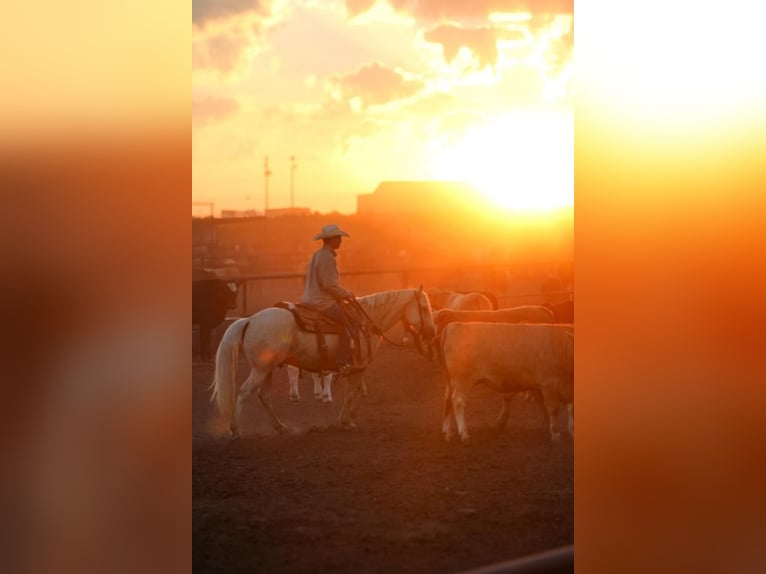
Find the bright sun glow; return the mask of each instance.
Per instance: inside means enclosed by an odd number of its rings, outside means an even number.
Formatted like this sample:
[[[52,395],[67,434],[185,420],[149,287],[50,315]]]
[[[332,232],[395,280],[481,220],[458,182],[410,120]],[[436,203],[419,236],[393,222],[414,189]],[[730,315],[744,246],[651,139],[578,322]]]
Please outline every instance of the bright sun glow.
[[[545,210],[574,204],[574,123],[572,113],[544,111],[523,111],[492,118],[479,125],[468,127],[461,137],[454,141],[442,136],[431,139],[429,150],[434,176],[439,179],[465,181],[471,183],[497,205],[511,210]]]

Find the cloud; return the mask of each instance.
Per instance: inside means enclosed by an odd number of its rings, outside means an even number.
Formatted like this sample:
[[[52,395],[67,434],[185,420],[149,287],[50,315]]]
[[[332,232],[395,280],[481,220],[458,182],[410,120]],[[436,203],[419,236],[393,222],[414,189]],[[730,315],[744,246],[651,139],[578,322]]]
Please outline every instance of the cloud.
[[[364,106],[378,105],[409,97],[419,92],[424,86],[422,81],[415,79],[408,79],[400,72],[376,62],[361,67],[351,74],[333,76],[328,80],[335,99],[339,99],[351,102],[358,101]]]
[[[264,32],[267,26],[275,25],[280,19],[272,11],[271,2],[260,0],[193,0],[192,53],[192,67],[195,72],[213,71],[230,78],[235,75],[244,75],[249,73],[249,67],[253,57],[264,45]]]
[[[574,0],[423,0],[415,1],[409,0],[388,0],[389,4],[398,12],[405,13],[422,21],[434,22],[446,19],[469,19],[485,17],[492,13],[568,14],[574,14]],[[356,15],[371,8],[375,3],[368,0],[346,0],[346,8],[349,15]]]
[[[425,32],[424,39],[429,42],[442,45],[444,58],[448,64],[457,56],[460,48],[465,47],[470,49],[476,57],[480,68],[497,64],[498,56],[497,40],[502,39],[512,40],[526,38],[522,32],[490,27],[467,28],[450,24],[437,26]]]
[[[192,120],[194,124],[203,125],[211,123],[219,122],[236,113],[239,108],[239,104],[234,100],[229,98],[208,97],[202,99],[192,100]]]
[[[362,13],[366,12],[376,4],[376,0],[346,0],[345,3],[346,13],[349,18],[352,18]]]
[[[213,35],[197,41],[193,41],[192,50],[192,66],[194,70],[205,69],[216,70],[225,74],[229,74],[237,70],[242,69],[249,63],[249,49],[255,40],[252,35],[241,30],[233,30]]]
[[[198,26],[204,26],[210,22],[227,19],[248,14],[256,14],[262,16],[266,16],[270,13],[271,3],[263,0],[192,0],[192,24]]]

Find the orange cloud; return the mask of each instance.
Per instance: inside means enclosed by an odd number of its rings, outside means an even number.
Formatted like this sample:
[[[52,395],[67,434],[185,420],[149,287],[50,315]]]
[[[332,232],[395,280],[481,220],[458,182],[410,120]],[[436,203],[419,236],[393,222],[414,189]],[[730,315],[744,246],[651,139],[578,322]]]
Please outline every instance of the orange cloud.
[[[387,0],[394,10],[413,16],[419,20],[430,21],[437,21],[443,19],[450,19],[473,18],[485,16],[495,12],[542,14],[574,14],[574,0],[474,0],[469,2],[465,0],[423,0],[413,3],[408,0]],[[346,0],[346,10],[351,15],[356,15],[365,11],[372,7],[375,3],[368,0]]]
[[[194,124],[203,125],[220,121],[232,115],[239,109],[239,105],[235,100],[227,98],[210,97],[192,101],[192,119]]]
[[[379,105],[414,95],[424,88],[424,83],[419,80],[409,79],[397,70],[385,66],[376,62],[361,67],[351,74],[332,76],[329,81],[332,89],[336,91],[336,98],[348,101],[358,97],[364,106]]]

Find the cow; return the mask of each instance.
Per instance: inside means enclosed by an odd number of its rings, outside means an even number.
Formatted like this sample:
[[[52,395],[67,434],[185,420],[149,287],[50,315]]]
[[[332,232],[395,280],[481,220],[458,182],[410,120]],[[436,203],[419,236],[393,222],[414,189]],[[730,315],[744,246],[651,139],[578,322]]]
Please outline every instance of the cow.
[[[554,322],[564,324],[574,324],[574,303],[571,299],[557,303],[545,303],[544,306],[552,312],[554,316]]]
[[[442,334],[441,343],[442,365],[447,376],[443,425],[442,429],[446,440],[451,441],[455,424],[463,443],[470,439],[465,420],[465,407],[469,393],[475,384],[483,383],[506,396],[497,425],[502,428],[508,419],[507,402],[508,393],[525,390],[540,391],[548,416],[549,430],[552,442],[560,441],[558,414],[561,406],[567,404],[570,436],[574,431],[574,327],[570,325],[460,322],[447,324]]]
[[[441,309],[466,310],[492,310],[498,308],[497,299],[491,293],[485,292],[470,292],[464,293],[447,290],[435,290],[427,292],[432,305],[432,309],[436,310]]]
[[[493,310],[466,311],[446,309],[441,309],[433,312],[433,318],[436,329],[436,336],[438,337],[446,325],[453,322],[486,322],[517,323],[555,323],[554,313],[544,306],[538,305],[524,305],[505,309]]]
[[[211,351],[210,347],[211,331],[223,322],[228,310],[236,308],[239,283],[218,279],[203,279],[192,282],[192,325],[198,325],[199,329],[200,351],[200,357],[203,362],[211,359]]]
[[[543,305],[554,313],[554,323],[570,324],[574,323],[574,301],[568,298],[570,294],[565,290],[562,280],[557,277],[549,277],[542,284],[540,290],[545,300]]]
[[[497,323],[554,323],[555,319],[553,313],[547,307],[538,305],[525,305],[511,308],[488,311],[455,311],[448,309],[441,309],[432,313],[436,331],[436,339],[439,339],[446,325],[453,322],[468,322],[473,321]],[[513,392],[505,393],[504,398],[504,412],[508,412],[508,404],[514,394],[518,394],[525,401],[532,400],[533,396],[529,391],[522,391],[517,393]],[[440,345],[437,341],[435,347],[440,353]],[[505,426],[503,421],[500,426]]]

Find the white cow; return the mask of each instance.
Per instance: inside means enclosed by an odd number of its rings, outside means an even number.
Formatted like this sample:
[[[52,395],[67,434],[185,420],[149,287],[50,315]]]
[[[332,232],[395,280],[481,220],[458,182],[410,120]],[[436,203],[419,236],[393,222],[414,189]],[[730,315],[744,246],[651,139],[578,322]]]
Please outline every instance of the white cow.
[[[479,322],[502,323],[555,323],[554,313],[546,307],[537,305],[526,305],[509,308],[494,310],[454,310],[445,308],[433,311],[432,315],[436,330],[436,337],[439,337],[444,327],[448,324],[454,322]]]
[[[335,374],[331,372],[322,377],[317,373],[311,373],[314,384],[314,400],[320,400],[325,403],[333,403],[332,392],[332,384]],[[292,365],[287,365],[287,373],[290,387],[289,394],[290,400],[295,401],[300,401],[300,395],[298,382],[300,378],[301,372],[299,368]]]
[[[483,383],[506,396],[498,422],[502,428],[508,417],[507,403],[510,392],[528,390],[540,392],[549,418],[549,429],[552,442],[560,440],[558,421],[559,408],[566,403],[569,417],[569,432],[573,438],[574,428],[574,327],[569,325],[466,322],[448,324],[444,329],[441,341],[442,362],[447,376],[443,425],[442,429],[447,440],[451,440],[455,424],[462,441],[470,439],[465,420],[465,407],[469,393],[475,384]]]

